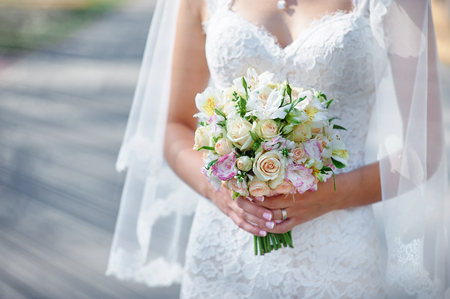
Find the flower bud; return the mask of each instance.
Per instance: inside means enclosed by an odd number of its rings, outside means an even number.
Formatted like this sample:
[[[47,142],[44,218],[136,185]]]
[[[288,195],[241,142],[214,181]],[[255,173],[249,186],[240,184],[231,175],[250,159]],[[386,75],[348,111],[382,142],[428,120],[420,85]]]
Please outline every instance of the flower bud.
[[[283,127],[282,132],[282,133],[286,135],[287,134],[291,133],[294,127],[294,125],[290,124],[291,125],[287,125]]]
[[[301,113],[298,109],[294,108],[293,110],[286,115],[285,120],[290,124],[295,124],[297,125],[301,123]]]
[[[239,170],[246,172],[250,171],[252,168],[252,164],[253,164],[250,158],[246,156],[241,156],[243,157],[239,157],[236,162],[236,165]]]

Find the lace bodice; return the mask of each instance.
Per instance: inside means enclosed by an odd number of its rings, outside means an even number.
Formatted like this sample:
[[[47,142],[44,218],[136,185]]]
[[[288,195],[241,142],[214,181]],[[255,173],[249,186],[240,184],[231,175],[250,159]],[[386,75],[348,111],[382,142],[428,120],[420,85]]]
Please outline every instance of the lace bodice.
[[[315,21],[290,44],[284,48],[278,44],[276,38],[264,28],[258,27],[230,9],[230,0],[208,0],[210,19],[204,26],[206,34],[206,55],[212,81],[215,86],[222,89],[231,86],[234,78],[244,75],[250,65],[259,72],[269,71],[275,74],[274,81],[282,81],[287,80],[294,86],[314,88],[323,92],[337,101],[331,105],[330,114],[341,118],[340,124],[350,130],[342,135],[349,147],[351,159],[347,172],[362,165],[364,156],[365,136],[368,130],[368,121],[370,117],[373,94],[375,89],[372,66],[371,41],[372,37],[366,4],[359,1],[354,2],[354,8],[350,13],[340,12],[327,15]]]
[[[262,257],[253,257],[253,239],[251,235],[241,230],[211,203],[204,199],[198,206],[191,234],[186,264],[186,272],[183,280],[182,297],[191,298],[274,298],[378,298],[383,297],[378,268],[378,241],[371,207],[335,211],[293,228],[294,250],[284,249]],[[206,35],[206,56],[213,84],[219,88],[226,88],[232,85],[232,79],[244,75],[250,65],[259,72],[269,71],[275,74],[274,81],[288,80],[294,86],[314,88],[323,92],[337,101],[330,106],[330,114],[341,119],[339,124],[347,128],[342,134],[350,154],[350,160],[345,172],[363,166],[365,142],[375,89],[372,66],[371,42],[372,36],[365,0],[354,1],[354,8],[350,13],[339,12],[325,16],[316,21],[288,46],[282,48],[268,31],[253,24],[231,10],[229,0],[207,0],[211,18],[203,25]]]

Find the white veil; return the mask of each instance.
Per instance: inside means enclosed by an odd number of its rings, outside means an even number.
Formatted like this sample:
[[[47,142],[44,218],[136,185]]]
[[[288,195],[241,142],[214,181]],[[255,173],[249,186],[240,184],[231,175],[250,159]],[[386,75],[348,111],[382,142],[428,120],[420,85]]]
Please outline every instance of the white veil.
[[[167,286],[181,281],[184,253],[182,244],[186,243],[187,236],[179,234],[186,218],[194,212],[198,195],[180,180],[171,170],[164,160],[163,149],[170,89],[172,58],[177,14],[180,0],[162,0],[157,2],[147,42],[138,82],[123,142],[116,165],[117,171],[127,171],[115,233],[106,274],[116,276],[120,279],[133,280],[144,282],[150,286]]]
[[[437,71],[438,66],[429,0],[367,0],[374,37],[374,66],[376,82],[376,118],[384,214],[385,240],[384,245],[386,285],[391,298],[450,298],[449,204],[440,94]],[[198,195],[182,182],[170,169],[164,161],[163,150],[168,105],[170,93],[171,69],[176,22],[180,0],[159,0],[153,18],[140,75],[123,143],[117,163],[117,170],[122,171],[128,169],[107,272],[121,279],[131,279],[143,282],[150,286],[166,286],[180,282],[184,255],[184,243],[188,236],[180,235],[180,228],[188,224],[188,216],[194,212]]]

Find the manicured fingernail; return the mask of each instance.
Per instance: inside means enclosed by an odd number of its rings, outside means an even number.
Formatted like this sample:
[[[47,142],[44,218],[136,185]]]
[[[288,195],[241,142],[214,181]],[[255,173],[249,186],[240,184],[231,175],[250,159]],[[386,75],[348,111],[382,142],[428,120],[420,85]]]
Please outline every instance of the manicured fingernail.
[[[253,202],[253,199],[252,198],[247,196],[246,198],[251,202]]]
[[[255,197],[255,199],[260,201],[263,202],[264,200],[264,196],[259,196],[261,197]]]
[[[274,221],[278,224],[283,222],[283,220],[276,220]]]
[[[268,221],[267,223],[266,221],[266,225],[269,229],[273,229],[275,224],[273,221]]]
[[[262,235],[264,238],[267,234],[267,232],[263,230],[262,229],[259,233],[261,237]]]
[[[264,213],[263,214],[263,218],[270,221],[272,218],[272,214],[267,212],[266,212]]]

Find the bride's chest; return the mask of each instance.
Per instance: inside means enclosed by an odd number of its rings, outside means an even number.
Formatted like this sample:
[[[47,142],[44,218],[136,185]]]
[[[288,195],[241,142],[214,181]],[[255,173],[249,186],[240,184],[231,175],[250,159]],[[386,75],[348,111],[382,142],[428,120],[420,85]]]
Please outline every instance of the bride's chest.
[[[368,18],[351,13],[349,14],[339,13],[327,16],[315,22],[290,44],[284,48],[280,47],[275,38],[266,30],[251,23],[239,15],[229,10],[224,10],[213,15],[207,24],[206,55],[212,79],[217,87],[224,88],[230,86],[233,79],[244,74],[250,65],[259,72],[270,71],[275,74],[275,81],[289,80],[293,85],[318,88],[331,93],[342,93],[346,94],[366,91],[373,80],[370,67],[372,62],[371,48],[372,36]]]

